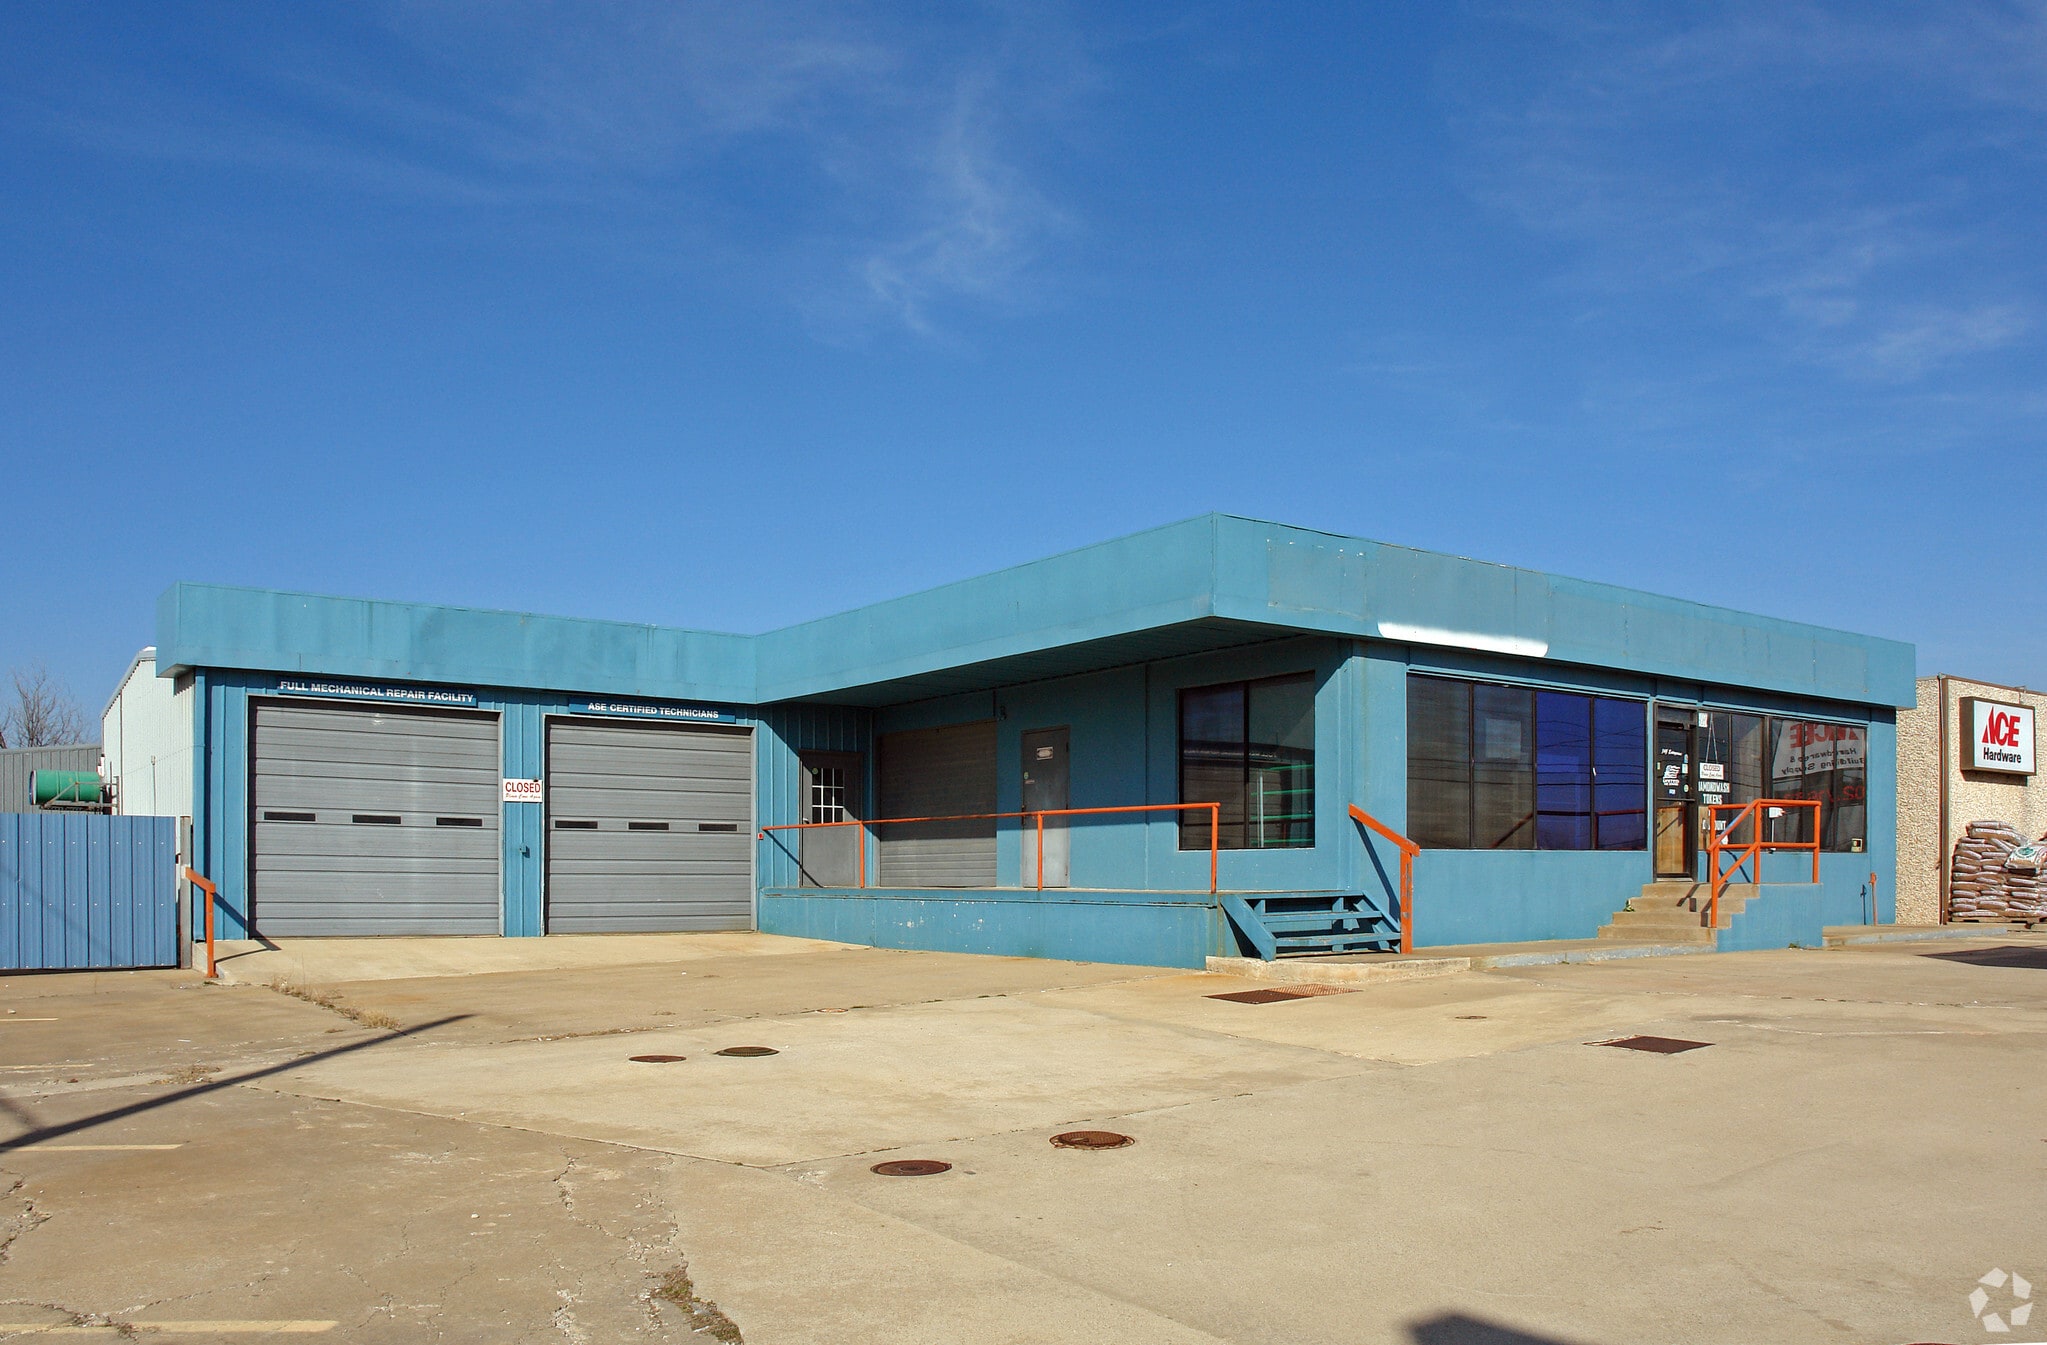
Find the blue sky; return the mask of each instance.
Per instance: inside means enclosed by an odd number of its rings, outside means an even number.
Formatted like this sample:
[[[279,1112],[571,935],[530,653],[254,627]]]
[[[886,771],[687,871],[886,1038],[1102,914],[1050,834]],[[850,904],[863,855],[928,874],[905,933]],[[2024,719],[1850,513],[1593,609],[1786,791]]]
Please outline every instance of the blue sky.
[[[1917,642],[1921,667],[2038,685],[2046,659],[2039,538],[2047,420],[2047,8],[2040,4],[1834,5],[1062,5],[20,4],[0,8],[0,442],[10,488],[0,667],[42,658],[95,711],[133,650],[152,639],[155,595],[184,578],[756,631],[1215,508],[1583,576]]]

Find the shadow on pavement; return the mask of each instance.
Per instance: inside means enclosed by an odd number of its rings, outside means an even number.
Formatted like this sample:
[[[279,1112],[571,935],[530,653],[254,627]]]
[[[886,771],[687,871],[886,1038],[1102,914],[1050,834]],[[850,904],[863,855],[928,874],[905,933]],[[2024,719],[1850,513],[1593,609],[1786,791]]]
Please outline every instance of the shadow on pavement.
[[[41,1127],[0,1141],[0,1154],[29,1145],[41,1143],[99,1125],[123,1119],[236,1085],[384,1044],[416,1033],[462,1021],[468,1014],[443,1017],[400,1032],[368,1039],[297,1057],[275,1065],[197,1084],[163,1095],[68,1122]],[[4,1103],[9,1114],[25,1115],[15,1104]]]
[[[2006,945],[1993,948],[1926,953],[1921,956],[1931,959],[1983,966],[2047,969],[2047,948],[2015,945]]]
[[[1461,1314],[1448,1314],[1408,1325],[1409,1334],[1416,1345],[1589,1345],[1589,1343],[1545,1335],[1538,1335]]]

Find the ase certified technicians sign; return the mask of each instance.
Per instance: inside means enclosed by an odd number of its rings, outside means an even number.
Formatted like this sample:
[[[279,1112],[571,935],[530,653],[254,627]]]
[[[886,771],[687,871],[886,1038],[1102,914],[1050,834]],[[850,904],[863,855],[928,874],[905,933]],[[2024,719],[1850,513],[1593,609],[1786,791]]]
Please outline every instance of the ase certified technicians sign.
[[[2002,703],[1966,696],[1961,701],[1963,748],[1962,767],[1968,769],[2030,775],[2035,772],[2035,728],[2033,707]]]

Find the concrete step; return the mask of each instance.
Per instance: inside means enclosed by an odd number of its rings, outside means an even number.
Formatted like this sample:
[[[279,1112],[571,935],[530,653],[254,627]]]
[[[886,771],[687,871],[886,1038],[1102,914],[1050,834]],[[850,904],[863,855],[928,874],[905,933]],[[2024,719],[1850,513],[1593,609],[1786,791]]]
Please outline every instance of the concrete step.
[[[1596,937],[1603,942],[1672,944],[1712,944],[1715,940],[1714,932],[1701,926],[1618,926],[1610,924],[1599,928]]]
[[[1704,925],[1705,920],[1705,910],[1693,911],[1679,907],[1644,909],[1638,907],[1634,909],[1615,912],[1610,921],[1618,925],[1641,926],[1653,925],[1660,926]]]

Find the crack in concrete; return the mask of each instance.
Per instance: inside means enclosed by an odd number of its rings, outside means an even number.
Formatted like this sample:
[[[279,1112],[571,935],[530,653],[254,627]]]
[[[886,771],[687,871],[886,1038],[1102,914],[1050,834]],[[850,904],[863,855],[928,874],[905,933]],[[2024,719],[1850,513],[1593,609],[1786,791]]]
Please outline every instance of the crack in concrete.
[[[53,1216],[38,1209],[32,1197],[21,1195],[26,1185],[26,1177],[8,1173],[14,1180],[0,1198],[10,1202],[20,1196],[20,1213],[9,1217],[4,1235],[0,1237],[0,1266],[4,1266],[11,1258],[15,1247],[21,1240],[47,1222]]]

